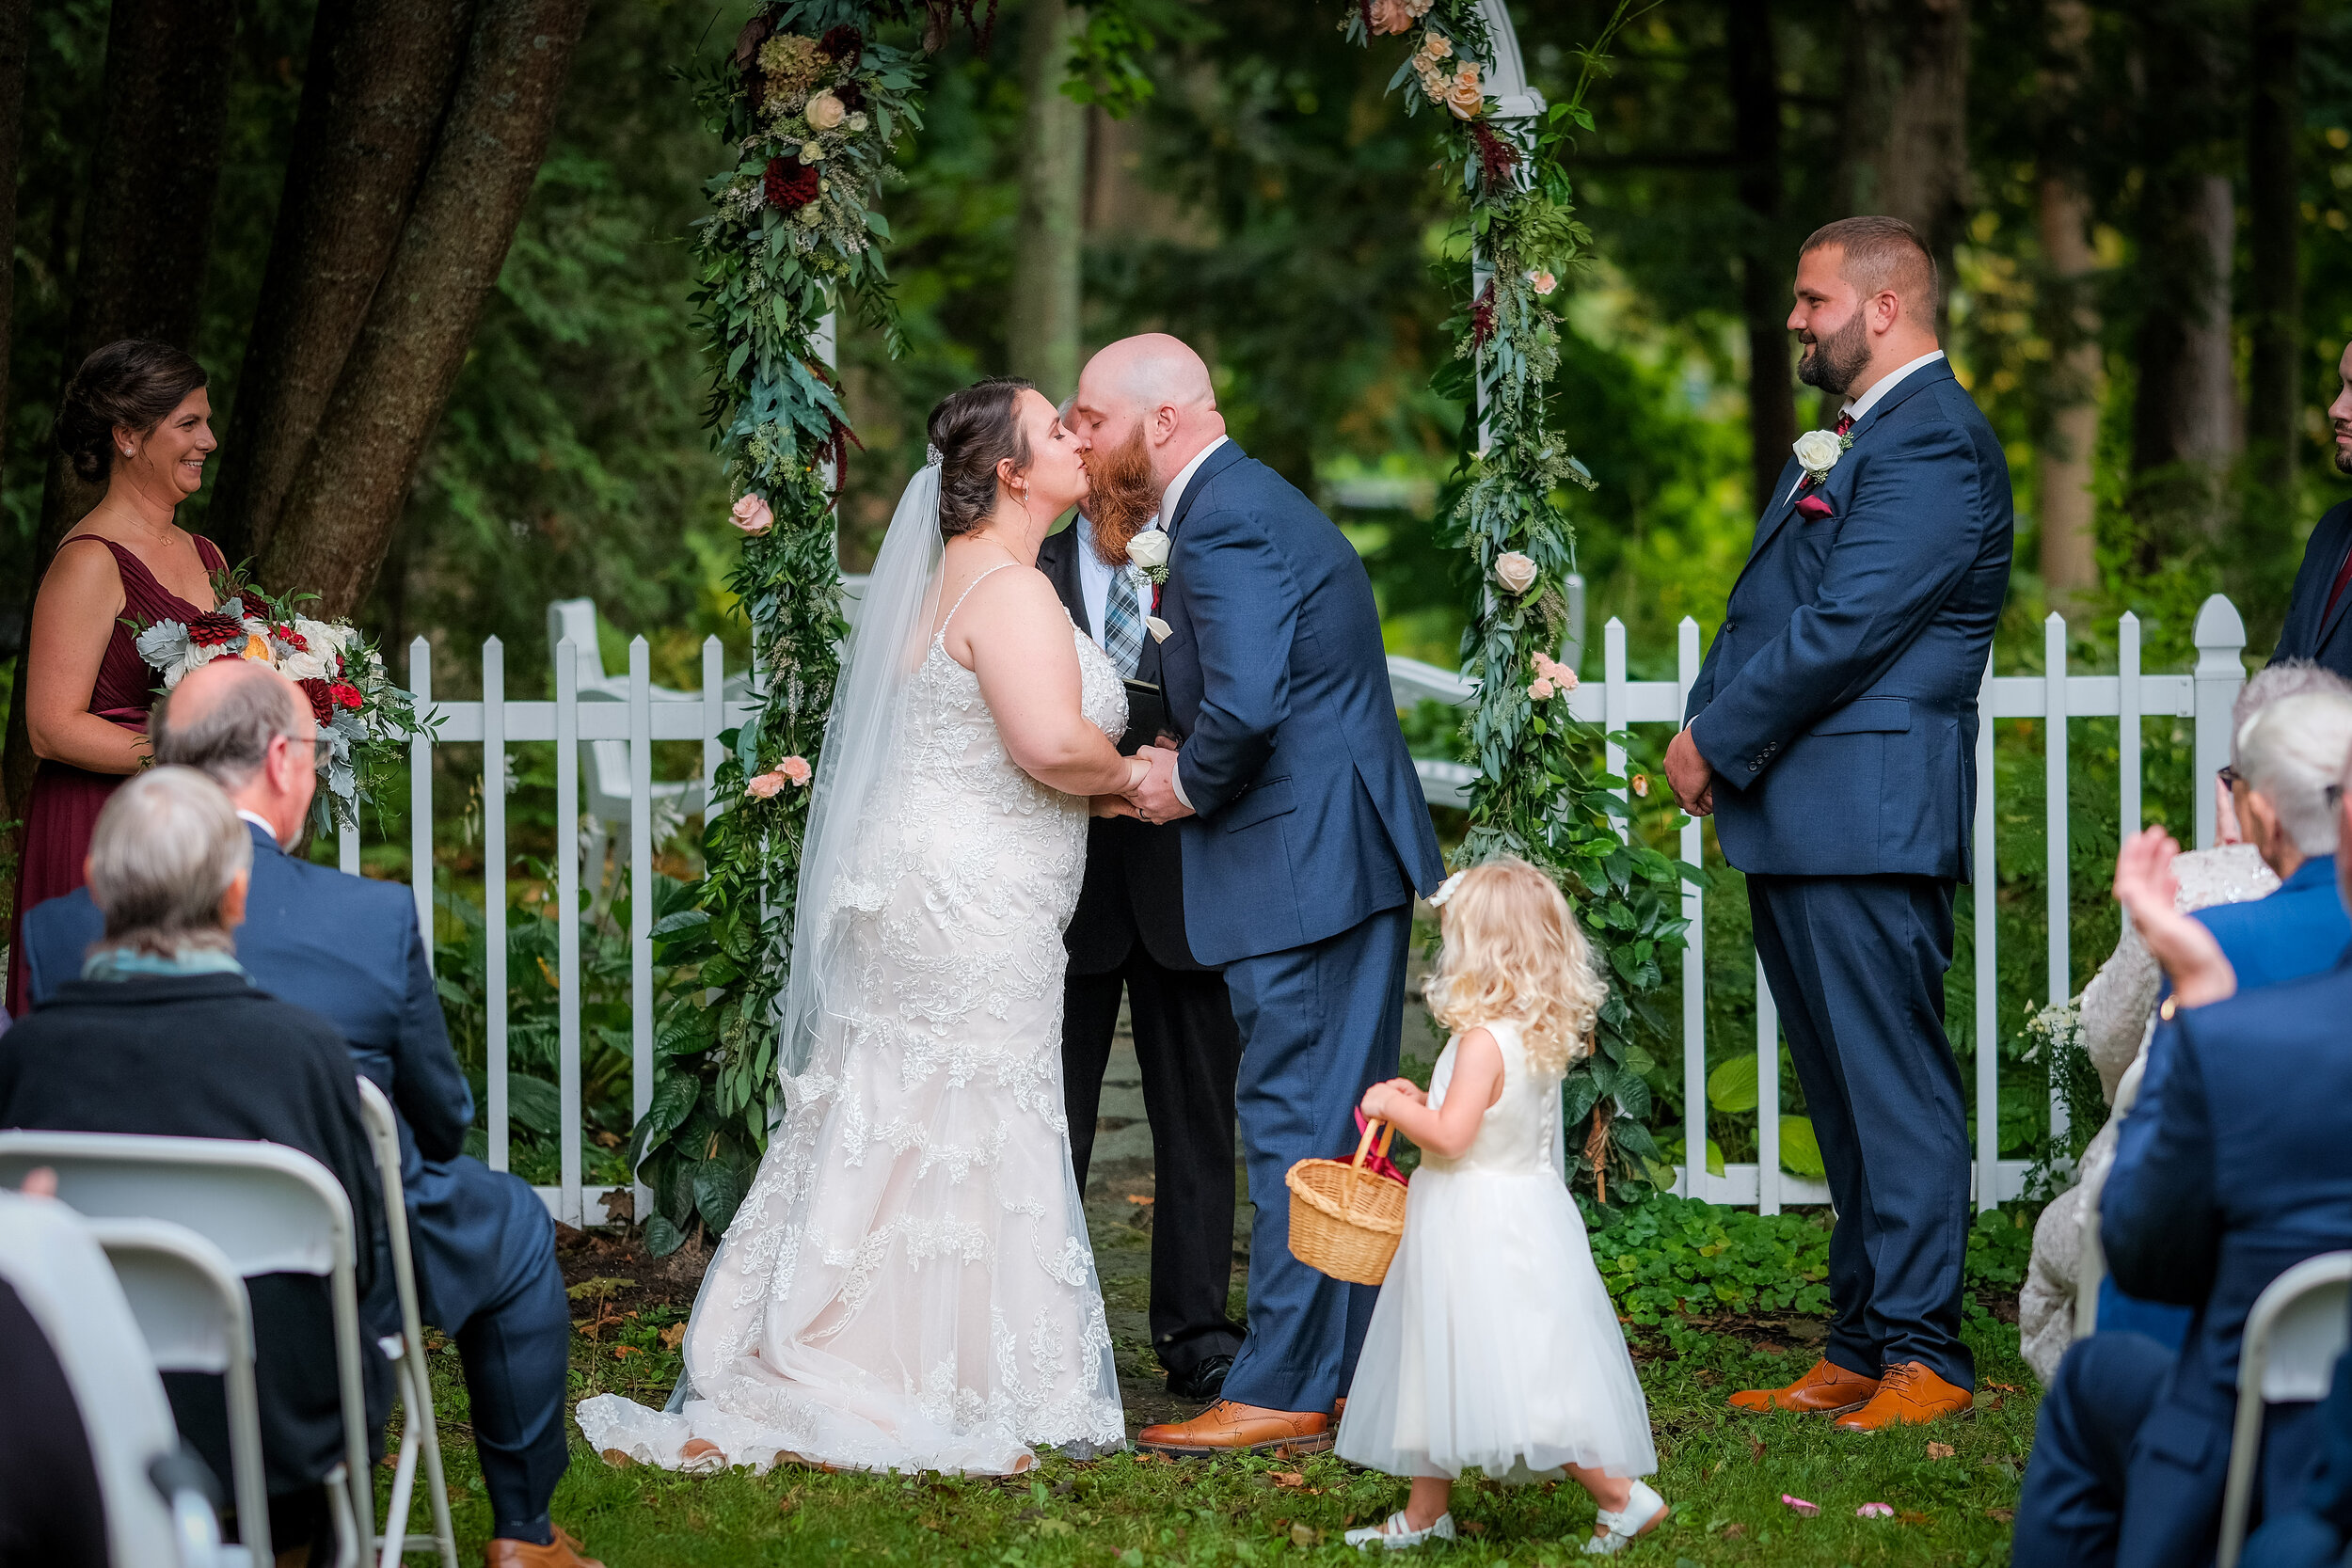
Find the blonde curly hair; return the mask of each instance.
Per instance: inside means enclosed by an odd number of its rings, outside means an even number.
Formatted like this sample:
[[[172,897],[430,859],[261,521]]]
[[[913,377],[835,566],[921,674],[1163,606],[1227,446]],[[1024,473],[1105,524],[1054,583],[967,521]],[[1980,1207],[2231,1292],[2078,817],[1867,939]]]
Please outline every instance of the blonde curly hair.
[[[1516,857],[1502,856],[1465,870],[1450,879],[1440,912],[1441,945],[1438,965],[1423,987],[1432,1016],[1454,1034],[1504,1019],[1520,1022],[1528,1062],[1538,1073],[1560,1073],[1589,1053],[1597,1012],[1607,993],[1607,985],[1595,969],[1591,949],[1558,885],[1534,866]]]

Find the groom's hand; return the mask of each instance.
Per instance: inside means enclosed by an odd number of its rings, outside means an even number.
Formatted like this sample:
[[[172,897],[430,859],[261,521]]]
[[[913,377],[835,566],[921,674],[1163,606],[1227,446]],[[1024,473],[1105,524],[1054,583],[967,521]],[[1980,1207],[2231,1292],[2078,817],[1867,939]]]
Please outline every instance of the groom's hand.
[[[1683,810],[1692,816],[1702,817],[1712,813],[1712,768],[1700,752],[1687,725],[1670,743],[1664,757],[1664,765],[1669,784]]]
[[[1155,823],[1171,822],[1193,814],[1191,808],[1177,798],[1174,789],[1175,751],[1145,746],[1135,754],[1151,764],[1146,776],[1129,794],[1144,820]]]

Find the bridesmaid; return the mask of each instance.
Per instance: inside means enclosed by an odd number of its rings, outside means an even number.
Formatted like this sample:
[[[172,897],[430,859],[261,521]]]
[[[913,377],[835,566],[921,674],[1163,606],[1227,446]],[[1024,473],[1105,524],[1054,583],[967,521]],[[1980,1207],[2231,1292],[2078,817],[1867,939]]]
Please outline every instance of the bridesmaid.
[[[215,449],[204,371],[190,356],[159,341],[126,340],[101,347],[83,362],[65,390],[54,429],[56,444],[84,480],[106,482],[106,494],[61,543],[40,586],[31,621],[26,694],[29,737],[40,763],[31,790],[11,927],[34,905],[80,887],[93,824],[112,790],[149,760],[144,730],[159,677],[139,657],[124,621],[186,620],[217,608],[209,578],[226,565],[218,548],[176,525],[176,508],[201,486],[205,461]],[[12,1016],[27,1010],[21,931],[11,929],[7,1002]]]

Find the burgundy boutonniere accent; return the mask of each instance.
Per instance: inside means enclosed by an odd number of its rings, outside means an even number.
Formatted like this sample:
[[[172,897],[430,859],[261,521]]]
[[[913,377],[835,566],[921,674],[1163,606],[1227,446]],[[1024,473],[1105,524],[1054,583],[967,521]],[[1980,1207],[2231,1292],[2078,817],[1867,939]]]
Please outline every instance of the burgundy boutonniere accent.
[[[1834,514],[1832,506],[1823,496],[1816,493],[1807,493],[1801,496],[1796,504],[1796,510],[1803,515],[1816,519],[1831,517]]]

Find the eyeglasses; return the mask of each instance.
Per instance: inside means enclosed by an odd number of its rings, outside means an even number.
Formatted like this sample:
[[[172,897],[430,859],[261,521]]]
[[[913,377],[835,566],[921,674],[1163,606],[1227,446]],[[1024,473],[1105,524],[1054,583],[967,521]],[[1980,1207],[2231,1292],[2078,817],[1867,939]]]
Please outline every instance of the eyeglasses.
[[[2224,765],[2217,770],[2217,775],[2225,789],[2233,789],[2238,783],[2242,782],[2243,776],[2232,766]]]

